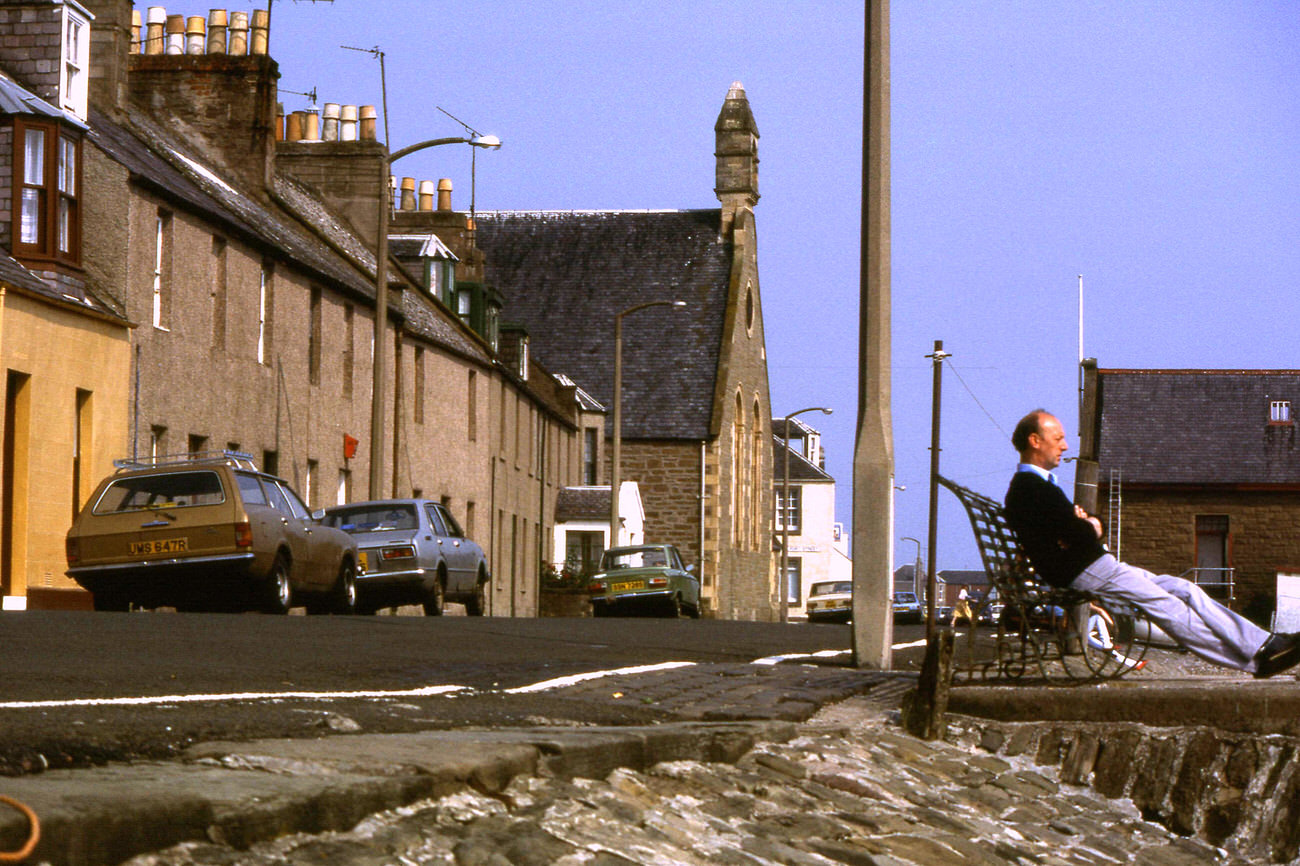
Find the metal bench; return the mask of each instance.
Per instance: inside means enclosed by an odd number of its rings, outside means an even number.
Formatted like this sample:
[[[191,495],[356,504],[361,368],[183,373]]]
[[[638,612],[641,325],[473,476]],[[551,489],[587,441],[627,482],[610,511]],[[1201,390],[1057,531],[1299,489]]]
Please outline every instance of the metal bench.
[[[967,635],[965,658],[956,668],[971,679],[1020,678],[1028,674],[1047,680],[1092,681],[1116,678],[1144,666],[1147,649],[1145,623],[1134,609],[1073,590],[1057,588],[1038,581],[998,502],[940,476],[938,481],[958,498],[967,513],[991,587],[996,591],[986,594]],[[976,626],[985,607],[996,602],[1004,605],[990,635],[980,635]]]

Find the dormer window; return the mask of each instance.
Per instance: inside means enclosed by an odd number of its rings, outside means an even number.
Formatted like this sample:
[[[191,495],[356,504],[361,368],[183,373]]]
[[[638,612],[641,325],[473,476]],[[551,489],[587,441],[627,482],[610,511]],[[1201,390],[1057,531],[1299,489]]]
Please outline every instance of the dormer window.
[[[63,5],[63,56],[60,89],[60,106],[83,121],[87,115],[88,93],[90,27],[87,19],[69,5]]]
[[[15,255],[21,258],[52,260],[74,265],[80,264],[80,137],[56,122],[15,117],[13,122],[14,138],[14,177],[22,182],[14,184],[13,221],[14,229],[13,248]]]
[[[1275,400],[1270,403],[1270,423],[1288,424],[1292,422],[1290,401],[1280,400]]]

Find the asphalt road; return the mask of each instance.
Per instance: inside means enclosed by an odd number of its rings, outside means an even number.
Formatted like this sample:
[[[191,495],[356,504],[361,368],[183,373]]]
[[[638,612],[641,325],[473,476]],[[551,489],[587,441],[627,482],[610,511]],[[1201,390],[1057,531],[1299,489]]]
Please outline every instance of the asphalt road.
[[[542,692],[518,694],[508,690],[560,677],[631,666],[678,662],[746,662],[777,655],[849,650],[849,626],[639,618],[571,618],[523,619],[413,616],[325,617],[151,613],[26,612],[0,615],[0,640],[7,649],[0,671],[0,775],[142,757],[166,757],[200,740],[306,736],[359,730],[392,732],[438,728],[549,723],[647,724],[660,720],[654,707],[631,705],[594,710]],[[906,640],[910,627],[902,627],[895,639]],[[822,662],[846,664],[847,655]]]

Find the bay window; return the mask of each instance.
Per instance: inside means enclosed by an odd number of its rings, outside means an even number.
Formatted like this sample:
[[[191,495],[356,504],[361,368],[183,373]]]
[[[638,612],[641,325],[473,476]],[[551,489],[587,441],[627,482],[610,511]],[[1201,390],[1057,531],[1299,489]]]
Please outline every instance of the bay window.
[[[16,117],[14,121],[15,161],[15,183],[13,251],[20,258],[51,260],[73,265],[80,264],[80,138],[58,124]]]

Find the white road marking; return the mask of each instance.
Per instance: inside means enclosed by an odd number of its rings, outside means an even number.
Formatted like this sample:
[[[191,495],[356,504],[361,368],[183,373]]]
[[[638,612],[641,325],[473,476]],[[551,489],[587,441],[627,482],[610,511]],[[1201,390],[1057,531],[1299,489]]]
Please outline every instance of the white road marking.
[[[750,663],[758,665],[775,665],[785,661],[789,661],[807,658],[826,658],[849,654],[851,650],[824,650],[811,653],[797,653],[772,656],[757,659]]]
[[[924,639],[905,643],[901,643],[892,645],[891,650],[897,650],[908,649],[922,647],[926,646],[927,641]]]
[[[692,666],[697,664],[692,662],[667,662],[653,665],[636,666],[610,670],[592,672],[556,678],[524,686],[503,690],[507,694],[519,694],[537,692],[562,687],[584,681],[611,676],[667,670]]]
[[[0,703],[0,709],[18,709],[90,706],[140,706],[184,703],[290,699],[298,698],[319,699],[380,698],[433,696],[466,690],[467,686],[443,685],[406,690],[333,692],[259,692],[224,694],[175,695],[163,696],[78,699],[38,701],[13,701]]]

